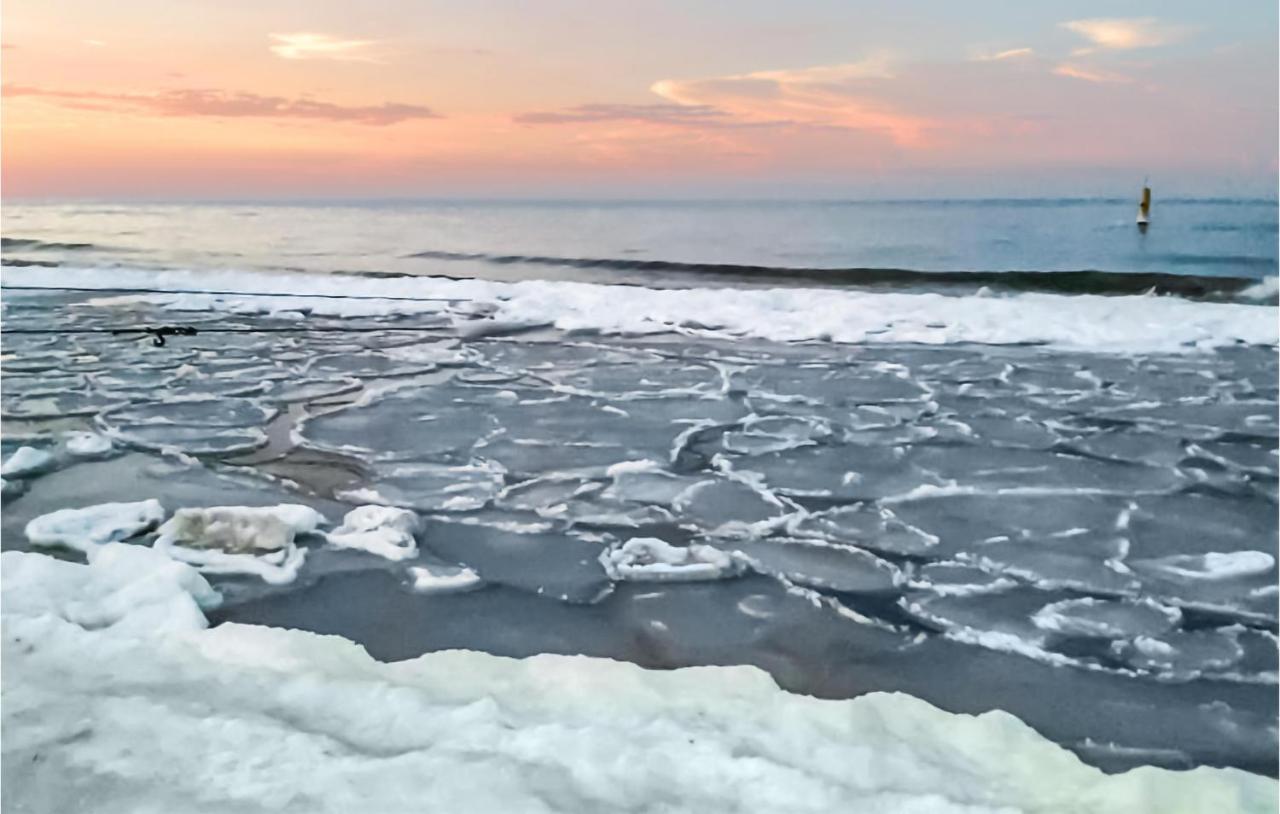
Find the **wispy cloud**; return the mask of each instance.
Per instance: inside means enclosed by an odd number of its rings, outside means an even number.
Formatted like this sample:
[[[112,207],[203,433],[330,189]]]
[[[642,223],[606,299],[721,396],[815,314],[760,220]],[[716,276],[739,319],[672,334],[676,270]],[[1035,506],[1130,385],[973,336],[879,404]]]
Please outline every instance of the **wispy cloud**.
[[[388,125],[414,119],[440,118],[439,114],[424,106],[391,102],[368,106],[349,106],[303,98],[292,99],[239,92],[205,89],[179,89],[147,93],[125,92],[116,93],[50,89],[19,85],[4,85],[2,91],[5,97],[33,97],[71,108],[101,110],[122,110],[162,116],[185,117],[220,117],[319,120],[374,125]]]
[[[981,54],[975,57],[975,61],[998,61],[1027,58],[1034,55],[1034,50],[1029,47],[1011,49],[989,54]]]
[[[792,84],[835,84],[861,79],[883,79],[892,78],[891,65],[891,57],[886,53],[879,53],[862,60],[853,62],[793,69],[757,71],[729,78],[760,79]]]
[[[274,33],[269,35],[274,44],[268,46],[271,52],[284,59],[295,60],[320,59],[379,63],[383,61],[373,52],[379,42],[372,40],[344,39],[324,34],[301,32],[299,33]]]
[[[96,39],[85,39],[83,44],[93,47],[104,47],[108,44],[104,41]]]
[[[1075,53],[1079,55],[1101,49],[1112,50],[1126,50],[1161,46],[1178,42],[1190,34],[1193,29],[1187,26],[1163,23],[1153,18],[1093,18],[1065,22],[1060,25],[1092,42],[1092,48],[1078,49]]]
[[[880,54],[861,61],[795,69],[757,71],[720,77],[687,80],[669,79],[656,82],[650,88],[655,94],[680,105],[699,105],[727,112],[737,121],[758,125],[766,123],[787,123],[794,126],[861,130],[882,135],[901,146],[917,146],[931,123],[926,118],[900,113],[885,90],[893,80],[889,56]]]
[[[515,122],[537,124],[581,123],[619,121],[647,122],[664,124],[687,125],[691,124],[700,125],[724,120],[728,114],[711,106],[704,105],[660,104],[641,105],[617,104],[584,104],[558,111],[525,113],[515,116]]]
[[[1063,63],[1054,67],[1052,72],[1056,75],[1096,83],[1128,83],[1132,81],[1129,77],[1109,72],[1084,68],[1080,66],[1067,63]]]

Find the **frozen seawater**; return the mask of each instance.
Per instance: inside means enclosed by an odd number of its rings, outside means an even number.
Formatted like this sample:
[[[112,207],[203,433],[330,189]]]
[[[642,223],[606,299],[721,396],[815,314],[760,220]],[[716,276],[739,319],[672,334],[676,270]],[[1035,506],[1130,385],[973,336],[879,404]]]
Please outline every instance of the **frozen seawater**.
[[[324,518],[312,508],[302,505],[280,505],[272,507],[224,506],[219,507],[178,509],[158,530],[160,536],[176,544],[191,548],[217,549],[231,553],[254,551],[276,551],[291,545],[296,535],[314,531],[324,522]]]
[[[402,560],[416,557],[418,550],[415,536],[420,526],[418,516],[410,510],[374,505],[366,505],[354,509],[346,514],[341,525],[325,535],[329,544],[342,548],[362,550],[392,560]]]
[[[411,586],[414,591],[420,593],[436,593],[474,590],[482,586],[483,582],[476,572],[466,567],[442,565],[431,565],[427,566],[412,566],[408,569],[412,580]]]
[[[165,546],[198,565],[229,600],[219,615],[353,637],[381,657],[403,659],[435,648],[480,647],[501,653],[591,653],[667,668],[709,662],[759,664],[786,687],[821,696],[845,696],[873,689],[905,690],[953,709],[1009,708],[1051,737],[1110,767],[1144,761],[1270,766],[1276,665],[1274,585],[1276,472],[1275,433],[1257,410],[1275,400],[1272,354],[1260,348],[1130,356],[1029,346],[778,343],[712,337],[705,326],[684,335],[569,335],[552,330],[463,340],[454,325],[481,321],[466,313],[367,302],[360,315],[328,318],[323,302],[305,324],[384,331],[202,335],[172,340],[166,349],[94,334],[28,346],[19,338],[5,350],[41,369],[16,371],[4,360],[5,455],[24,445],[54,452],[54,467],[38,479],[5,482],[5,547],[25,546],[24,523],[61,508],[159,498],[166,507],[305,503],[334,520],[367,503],[410,511],[423,521],[416,557],[395,563],[303,537],[271,553]],[[680,553],[705,544],[735,560],[737,579],[662,583],[611,579],[599,557],[635,538],[659,539]],[[246,328],[300,325],[297,299],[268,304],[288,314],[263,315],[257,302],[237,301],[238,313],[204,313],[208,298],[185,298],[176,312],[143,297],[73,307],[85,326],[211,318]],[[1162,632],[1108,619],[1117,637],[1040,629],[1032,620],[1042,608],[1087,599],[1126,610],[1148,600],[1181,612],[1181,621]],[[96,460],[73,455],[62,434],[96,430],[121,454]],[[1042,698],[1081,696],[1095,703],[1068,716]],[[448,592],[470,573],[485,590]],[[426,625],[386,626],[385,618],[431,619]],[[487,329],[520,324],[523,316],[508,312]],[[509,306],[486,301],[479,312],[497,315]],[[1232,713],[1197,712],[1220,700]],[[1205,722],[1230,719],[1236,729],[1214,729]],[[1107,755],[1080,743],[1117,744]]]
[[[609,576],[615,580],[636,581],[686,581],[719,579],[736,575],[742,568],[728,553],[706,545],[695,544],[685,547],[677,547],[655,538],[634,537],[602,552],[599,558]]]
[[[114,446],[110,438],[97,433],[78,431],[72,431],[64,434],[63,439],[67,452],[78,457],[91,458],[111,454],[114,450]]]
[[[15,478],[28,477],[41,473],[52,465],[54,460],[53,455],[47,451],[23,445],[13,452],[0,466],[0,474],[7,478]]]
[[[1061,601],[1044,606],[1032,616],[1033,623],[1042,630],[1061,634],[1116,639],[1159,636],[1172,630],[1182,621],[1182,614],[1175,608],[1166,607],[1150,600],[1105,600],[1082,598]]]
[[[780,576],[796,584],[844,592],[893,593],[903,581],[902,573],[894,565],[866,551],[849,546],[815,542],[810,540],[774,538],[766,541],[744,541],[725,544],[724,548],[742,558],[752,569],[764,574]]]
[[[306,552],[294,543],[296,535],[313,532],[325,520],[317,511],[305,505],[283,504],[275,507],[254,507],[234,506],[180,509],[159,528],[154,547],[173,559],[193,565],[203,572],[214,574],[254,574],[271,584],[286,584],[295,580],[305,560]]]
[[[165,519],[166,513],[159,502],[155,499],[133,503],[106,503],[75,509],[63,509],[34,518],[25,526],[25,535],[32,544],[39,546],[59,546],[88,552],[102,545],[131,538],[155,528]]]

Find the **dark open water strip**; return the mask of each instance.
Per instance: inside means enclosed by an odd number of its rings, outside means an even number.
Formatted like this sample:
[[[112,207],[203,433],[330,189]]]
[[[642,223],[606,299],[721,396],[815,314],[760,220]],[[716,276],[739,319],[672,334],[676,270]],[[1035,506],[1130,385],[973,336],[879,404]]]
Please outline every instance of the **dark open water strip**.
[[[452,261],[478,261],[501,265],[539,265],[620,271],[640,271],[733,277],[755,281],[776,280],[781,283],[806,282],[888,288],[956,286],[972,289],[988,286],[1015,290],[1070,294],[1169,294],[1196,299],[1229,299],[1259,282],[1258,278],[1231,276],[1206,276],[1143,272],[1112,272],[1096,270],[1062,271],[951,271],[942,272],[889,268],[838,268],[786,267],[611,258],[577,258],[436,251],[422,251],[408,257]],[[1232,258],[1231,262],[1270,267],[1273,263],[1268,258]]]

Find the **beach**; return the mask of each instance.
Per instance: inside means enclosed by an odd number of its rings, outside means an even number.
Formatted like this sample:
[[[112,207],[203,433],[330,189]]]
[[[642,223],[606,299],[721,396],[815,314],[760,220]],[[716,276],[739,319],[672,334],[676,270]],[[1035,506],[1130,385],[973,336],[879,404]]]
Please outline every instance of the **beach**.
[[[607,265],[560,262],[610,254],[610,246],[513,246],[505,254],[471,245],[400,251],[386,264],[353,246],[319,258],[327,232],[312,225],[313,255],[248,240],[239,252],[104,232],[128,215],[139,226],[174,214],[140,209],[55,238],[32,209],[13,222],[4,275],[5,806],[103,795],[122,811],[165,804],[159,786],[190,784],[206,808],[341,810],[359,788],[398,811],[397,783],[414,771],[460,772],[433,792],[438,805],[491,810],[517,799],[531,810],[624,810],[669,782],[684,805],[705,791],[705,810],[734,810],[776,794],[796,810],[826,810],[838,801],[923,810],[1266,810],[1275,806],[1277,381],[1274,259],[1229,246],[1146,295],[1122,290],[1143,265],[1058,282],[1097,267],[1049,267],[973,284],[925,267],[856,285],[862,255],[838,255],[785,286],[779,259],[754,250],[710,258],[684,247],[685,267],[650,249]],[[263,508],[233,519],[285,536],[270,552],[187,545],[178,512],[222,506]],[[333,785],[310,796],[300,755],[332,768]],[[883,771],[836,772],[883,750]],[[254,752],[252,741],[292,743],[292,756]],[[476,776],[458,768],[475,753],[495,762]],[[247,207],[195,213],[221,224]],[[689,752],[635,771],[678,744]],[[93,517],[52,513],[113,504]],[[800,766],[791,747],[824,757]],[[315,212],[317,225],[355,215]],[[81,779],[55,791],[63,771]]]

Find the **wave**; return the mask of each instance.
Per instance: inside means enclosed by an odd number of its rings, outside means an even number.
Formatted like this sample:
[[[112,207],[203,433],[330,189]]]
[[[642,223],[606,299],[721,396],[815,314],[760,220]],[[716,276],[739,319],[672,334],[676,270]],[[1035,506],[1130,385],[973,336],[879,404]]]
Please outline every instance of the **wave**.
[[[91,243],[79,242],[52,242],[29,238],[20,238],[0,237],[0,250],[33,251],[86,251],[93,250],[104,251],[109,249]]]
[[[5,274],[4,286],[79,287],[122,294],[132,287],[146,292],[115,300],[152,302],[188,312],[219,309],[345,317],[392,317],[426,313],[453,315],[467,322],[467,330],[492,333],[543,325],[571,333],[638,336],[677,333],[732,340],[791,342],[1042,345],[1059,349],[1117,353],[1192,353],[1239,345],[1274,347],[1278,340],[1274,309],[1241,302],[1196,302],[1178,297],[1080,295],[1028,292],[983,296],[946,296],[937,292],[861,291],[794,286],[774,288],[668,288],[535,280],[511,283],[477,279],[453,280],[427,276],[375,280],[344,275],[116,268],[13,269]]]
[[[1168,294],[1194,299],[1230,299],[1259,282],[1255,277],[1185,275],[1151,272],[1115,272],[1095,270],[1061,271],[928,271],[892,268],[823,268],[689,262],[624,258],[581,258],[529,255],[508,255],[427,250],[407,255],[412,258],[452,261],[483,262],[498,265],[538,265],[660,273],[692,274],[761,282],[834,284],[874,288],[960,288],[976,291],[985,286],[1007,290],[1067,294]],[[1194,256],[1206,263],[1240,261],[1235,257],[1224,260],[1210,256]],[[1191,255],[1170,256],[1170,262],[1192,263]],[[1264,258],[1243,258],[1251,264],[1256,261],[1274,262]]]

